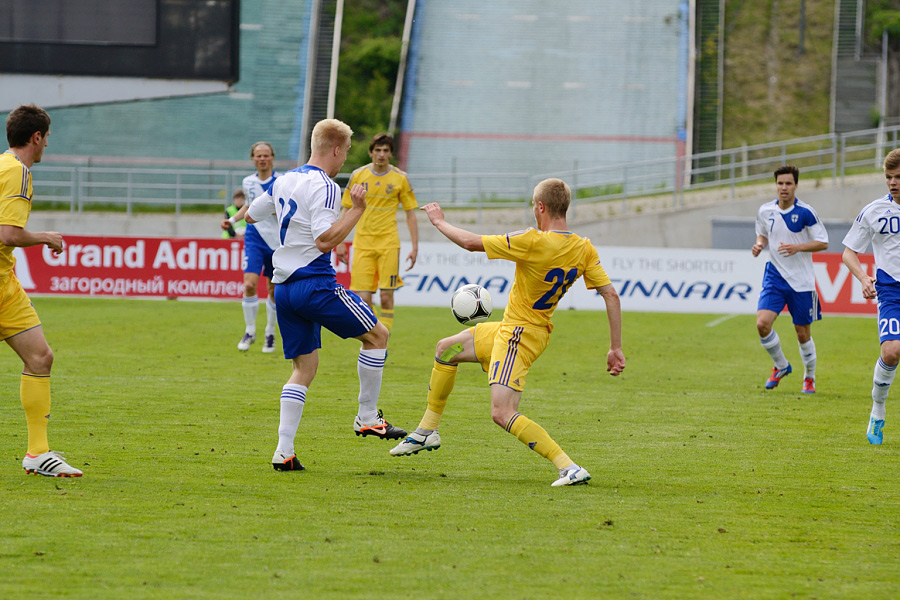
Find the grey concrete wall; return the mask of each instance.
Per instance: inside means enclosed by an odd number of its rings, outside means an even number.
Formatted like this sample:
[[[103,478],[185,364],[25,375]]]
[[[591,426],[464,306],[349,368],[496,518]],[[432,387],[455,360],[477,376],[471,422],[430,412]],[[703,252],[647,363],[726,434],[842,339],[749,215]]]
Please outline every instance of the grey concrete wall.
[[[637,215],[599,219],[582,218],[584,211],[576,211],[578,218],[569,218],[573,230],[592,239],[595,245],[694,248],[749,248],[754,239],[753,224],[759,205],[774,198],[774,184],[740,188],[733,201],[729,189],[697,192],[697,197],[687,199],[686,203],[700,204],[689,208],[654,212],[650,211]],[[48,230],[71,234],[184,237],[218,237],[221,217],[218,213],[199,215],[136,215],[131,217],[118,213],[77,213],[34,211],[27,228],[35,231]],[[834,185],[828,180],[818,184],[801,181],[797,196],[812,205],[826,224],[830,239],[830,251],[840,251],[844,233],[863,206],[887,193],[882,174],[873,174],[848,180],[846,186]],[[449,211],[448,219],[455,224],[478,233],[498,233],[520,229],[534,224],[531,212],[523,208],[498,211]],[[444,241],[444,237],[428,223],[424,213],[419,212],[419,240],[424,241]],[[398,210],[398,223],[401,239],[409,240],[404,214]]]
[[[711,248],[716,249],[749,249],[755,242],[755,219],[747,217],[713,217],[711,221],[711,231],[712,235]],[[827,251],[832,252],[843,252],[842,241],[850,227],[852,220],[827,220],[823,218],[822,220],[828,234],[829,244]]]
[[[591,223],[582,223],[573,228],[599,245],[698,248],[749,248],[755,239],[754,222],[759,206],[775,197],[774,184],[758,186],[733,202],[723,201],[715,204],[652,214],[607,219]],[[840,240],[863,206],[887,193],[882,174],[870,176],[858,177],[844,186],[823,183],[817,188],[812,181],[807,189],[802,181],[796,195],[814,207],[829,231],[830,251],[842,251]],[[717,232],[714,240],[714,231],[721,226],[725,231]],[[744,229],[737,225],[742,222],[746,223]]]

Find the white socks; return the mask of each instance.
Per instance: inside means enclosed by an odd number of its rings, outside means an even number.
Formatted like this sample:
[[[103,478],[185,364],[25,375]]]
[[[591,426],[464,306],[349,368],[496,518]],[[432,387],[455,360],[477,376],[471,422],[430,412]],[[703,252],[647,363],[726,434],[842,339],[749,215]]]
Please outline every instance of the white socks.
[[[256,318],[259,304],[257,295],[249,297],[245,296],[242,299],[242,307],[245,323],[247,333],[255,336],[256,332]]]
[[[266,309],[267,321],[265,329],[265,335],[274,335],[277,321],[276,305],[272,300],[267,298],[266,303]]]
[[[810,378],[815,379],[816,359],[817,361],[815,344],[811,337],[807,342],[799,345],[801,357],[805,370],[804,378]]]
[[[787,367],[789,363],[782,350],[780,343],[780,339],[776,331],[773,329],[768,336],[760,339],[761,344],[767,351],[772,359],[773,359],[774,365],[779,370]]]
[[[886,401],[896,370],[897,366],[887,366],[879,356],[874,369],[872,395],[873,400],[872,415],[876,420],[884,420],[886,412],[885,405]]]
[[[387,349],[372,349],[368,350],[362,349],[359,354],[358,361],[358,373],[360,385],[358,417],[363,424],[373,424],[377,418],[377,403],[382,382],[383,372]]]
[[[245,322],[246,332],[252,335],[256,335],[256,322],[259,305],[259,298],[256,296],[248,297],[244,296],[242,299],[242,308]],[[274,335],[277,322],[277,317],[276,306],[274,302],[267,298],[265,302],[267,320],[265,330],[265,335]]]
[[[289,456],[294,454],[294,440],[301,418],[308,388],[298,384],[285,384],[281,393],[280,406],[280,420],[278,432],[278,443],[277,450]]]

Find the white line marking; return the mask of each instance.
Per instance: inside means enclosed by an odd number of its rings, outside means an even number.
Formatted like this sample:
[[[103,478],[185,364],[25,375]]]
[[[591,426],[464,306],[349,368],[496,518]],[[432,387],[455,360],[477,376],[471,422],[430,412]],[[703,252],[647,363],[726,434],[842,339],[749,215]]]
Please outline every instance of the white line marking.
[[[740,315],[736,314],[727,314],[729,315],[724,315],[707,323],[706,322],[706,327],[713,327]]]

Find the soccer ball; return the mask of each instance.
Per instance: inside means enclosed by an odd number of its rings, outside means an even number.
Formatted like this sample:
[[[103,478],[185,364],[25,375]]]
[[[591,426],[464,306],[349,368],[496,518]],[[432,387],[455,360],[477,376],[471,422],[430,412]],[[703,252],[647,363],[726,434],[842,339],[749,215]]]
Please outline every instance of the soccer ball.
[[[451,297],[451,310],[454,316],[461,324],[470,325],[486,321],[492,313],[492,301],[489,293],[485,288],[477,284],[467,284],[456,290]]]

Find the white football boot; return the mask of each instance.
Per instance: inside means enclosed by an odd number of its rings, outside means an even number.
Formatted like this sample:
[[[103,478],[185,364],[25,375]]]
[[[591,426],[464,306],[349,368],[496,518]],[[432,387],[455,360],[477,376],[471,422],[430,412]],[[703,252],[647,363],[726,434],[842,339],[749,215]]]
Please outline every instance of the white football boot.
[[[441,447],[441,439],[437,429],[431,433],[426,435],[419,434],[415,432],[410,433],[400,444],[390,450],[390,454],[393,456],[413,455],[424,450],[430,451]]]
[[[551,484],[553,487],[569,485],[574,485],[586,483],[591,477],[587,470],[576,465],[575,465],[561,472],[559,478]]]
[[[23,468],[27,474],[36,474],[55,477],[79,477],[83,475],[82,471],[75,468],[66,463],[60,454],[52,451],[49,451],[36,456],[26,455],[23,459]]]

